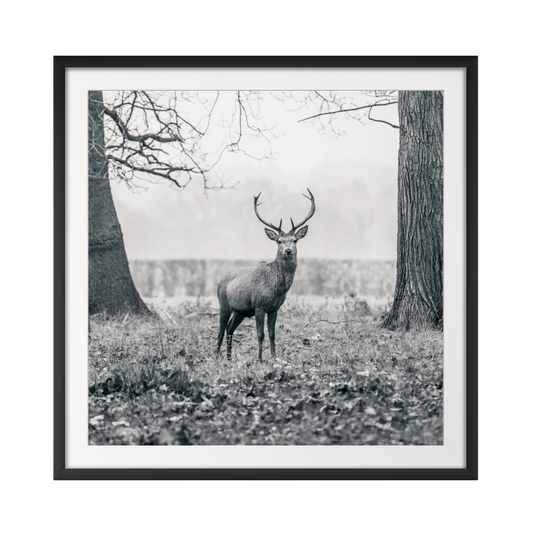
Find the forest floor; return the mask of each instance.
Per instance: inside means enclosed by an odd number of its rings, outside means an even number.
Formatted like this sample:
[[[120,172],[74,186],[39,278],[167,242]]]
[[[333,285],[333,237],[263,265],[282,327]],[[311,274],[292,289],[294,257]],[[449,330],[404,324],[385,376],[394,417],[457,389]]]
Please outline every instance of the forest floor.
[[[267,334],[264,347],[264,362],[258,362],[255,319],[245,319],[234,335],[233,361],[227,361],[224,349],[219,356],[215,351],[218,328],[218,314],[211,301],[202,299],[185,302],[174,308],[156,309],[165,319],[127,316],[119,319],[96,316],[91,318],[89,345],[89,443],[96,445],[251,445],[437,445],[443,443],[443,332],[392,332],[379,329],[379,315],[355,297],[348,297],[340,302],[324,301],[310,303],[301,298],[288,299],[279,312],[276,331],[277,358],[271,359]]]

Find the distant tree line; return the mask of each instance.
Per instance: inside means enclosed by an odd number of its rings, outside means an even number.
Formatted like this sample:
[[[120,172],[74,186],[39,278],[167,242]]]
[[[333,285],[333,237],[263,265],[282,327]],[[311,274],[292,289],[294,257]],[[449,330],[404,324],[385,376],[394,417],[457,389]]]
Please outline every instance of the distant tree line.
[[[394,293],[395,261],[366,260],[299,259],[298,274],[291,288],[291,295],[304,296],[309,295],[337,297],[351,294],[363,298],[392,298]],[[227,271],[245,266],[255,265],[258,261],[234,260],[210,260],[136,260],[131,262],[132,275],[136,286],[143,297],[192,297],[203,296],[212,297],[216,296],[216,288],[218,281]]]

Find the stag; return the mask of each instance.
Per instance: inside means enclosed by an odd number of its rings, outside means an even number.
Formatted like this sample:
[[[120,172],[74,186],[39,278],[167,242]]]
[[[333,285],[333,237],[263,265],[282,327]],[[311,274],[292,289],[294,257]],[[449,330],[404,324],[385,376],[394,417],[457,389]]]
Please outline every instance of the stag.
[[[311,201],[311,208],[306,218],[296,226],[291,218],[292,229],[287,233],[282,230],[282,219],[277,227],[263,219],[258,211],[260,193],[254,197],[254,210],[257,217],[266,227],[265,232],[268,238],[276,242],[278,246],[276,259],[270,263],[263,262],[256,266],[243,268],[231,271],[219,281],[217,291],[220,308],[220,326],[217,350],[219,352],[226,331],[227,343],[227,358],[231,361],[233,333],[245,317],[249,318],[255,316],[257,332],[259,361],[262,361],[262,348],[263,344],[265,315],[269,315],[267,319],[271,354],[275,358],[275,327],[278,310],[285,301],[286,295],[292,284],[297,266],[297,242],[307,235],[308,227],[303,225],[315,214],[315,201],[312,192],[308,189],[309,196],[302,195]]]

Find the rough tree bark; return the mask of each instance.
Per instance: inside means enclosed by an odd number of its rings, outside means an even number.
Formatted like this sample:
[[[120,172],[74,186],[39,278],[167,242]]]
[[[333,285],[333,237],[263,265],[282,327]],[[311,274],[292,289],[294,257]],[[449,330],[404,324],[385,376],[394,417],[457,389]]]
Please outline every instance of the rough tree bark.
[[[139,295],[133,282],[125,250],[123,237],[111,193],[108,169],[108,162],[105,152],[105,145],[103,115],[103,97],[101,91],[90,91],[89,96],[89,313],[106,312],[113,315],[123,313],[145,313],[149,312]]]
[[[398,99],[398,107],[400,131],[398,185],[397,278],[393,305],[383,321],[382,327],[395,330],[408,330],[439,329],[443,327],[443,93],[436,91],[400,91]]]

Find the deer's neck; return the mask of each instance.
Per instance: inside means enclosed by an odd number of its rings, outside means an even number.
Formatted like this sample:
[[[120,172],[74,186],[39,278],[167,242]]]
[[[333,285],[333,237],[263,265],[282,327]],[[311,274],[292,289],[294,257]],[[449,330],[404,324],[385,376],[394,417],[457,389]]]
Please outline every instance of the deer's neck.
[[[293,282],[297,266],[297,260],[296,253],[290,258],[285,257],[282,253],[278,253],[276,259],[273,263],[277,278],[277,285],[280,291],[281,292],[286,293],[290,288]]]

